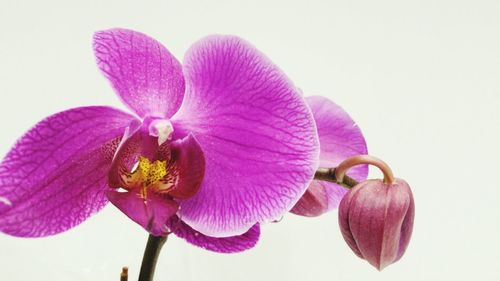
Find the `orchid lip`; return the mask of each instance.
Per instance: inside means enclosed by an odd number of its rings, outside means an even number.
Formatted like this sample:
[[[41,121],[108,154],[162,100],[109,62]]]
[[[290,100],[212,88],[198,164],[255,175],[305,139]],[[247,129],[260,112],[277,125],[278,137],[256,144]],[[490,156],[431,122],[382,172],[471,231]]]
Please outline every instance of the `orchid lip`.
[[[147,116],[140,125],[136,128],[132,134],[125,133],[124,147],[120,148],[117,153],[122,149],[127,150],[130,146],[127,142],[127,137],[132,138],[139,137],[140,141],[137,145],[143,146],[142,152],[139,150],[137,155],[131,159],[134,166],[119,164],[118,171],[118,181],[119,185],[114,187],[122,188],[129,191],[137,192],[139,197],[146,201],[148,192],[153,192],[162,194],[166,193],[177,184],[179,173],[176,165],[172,162],[170,150],[170,141],[172,138],[173,126],[169,120],[156,117]],[[157,154],[161,150],[168,153]]]
[[[172,166],[167,164],[167,161],[163,160],[150,161],[147,157],[139,156],[139,160],[137,164],[137,167],[130,172],[122,171],[121,177],[123,186],[122,187],[127,190],[139,189],[141,198],[146,199],[148,191],[151,191],[159,193],[164,193],[169,191],[174,186],[175,186],[178,180],[178,172]]]
[[[178,200],[188,199],[198,192],[204,173],[204,154],[194,136],[190,135],[183,138],[176,138],[172,137],[173,127],[169,119],[153,116],[147,116],[140,122],[131,123],[124,136],[113,158],[111,168],[108,174],[108,182],[110,189],[106,194],[109,200],[130,218],[152,234],[157,236],[166,235],[169,231],[165,224],[167,220],[177,213],[180,208]]]

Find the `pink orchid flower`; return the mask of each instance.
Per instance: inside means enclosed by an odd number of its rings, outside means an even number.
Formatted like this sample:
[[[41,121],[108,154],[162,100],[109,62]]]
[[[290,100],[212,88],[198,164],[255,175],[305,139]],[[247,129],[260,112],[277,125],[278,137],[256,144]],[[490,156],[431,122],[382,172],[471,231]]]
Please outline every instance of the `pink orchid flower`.
[[[238,252],[253,247],[259,238],[260,232],[259,224],[275,220],[291,209],[299,201],[302,207],[316,210],[304,212],[321,213],[334,207],[344,193],[339,188],[326,192],[328,183],[311,182],[319,163],[330,166],[340,161],[344,156],[366,152],[366,146],[360,132],[346,113],[327,100],[315,97],[305,100],[297,89],[273,63],[247,42],[235,36],[210,36],[194,44],[186,54],[182,65],[157,41],[141,33],[123,29],[113,29],[95,33],[94,48],[99,68],[109,80],[122,102],[130,109],[131,113],[107,106],[78,107],[55,114],[41,121],[17,141],[0,165],[0,232],[21,237],[39,237],[57,234],[76,226],[101,209],[110,201],[131,219],[155,236],[162,236],[172,232],[193,244],[217,252]],[[360,169],[358,177],[366,177],[366,170]],[[321,191],[329,196],[320,199]],[[297,205],[294,212],[301,213]]]

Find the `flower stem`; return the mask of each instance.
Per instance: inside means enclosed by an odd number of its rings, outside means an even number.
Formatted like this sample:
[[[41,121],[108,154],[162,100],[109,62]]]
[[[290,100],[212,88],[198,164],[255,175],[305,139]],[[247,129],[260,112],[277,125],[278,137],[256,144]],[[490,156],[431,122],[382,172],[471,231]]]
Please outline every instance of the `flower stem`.
[[[167,239],[167,236],[163,236],[159,237],[157,236],[149,235],[143,258],[140,272],[138,281],[152,281],[153,279],[156,265],[161,250]]]
[[[352,167],[357,165],[366,164],[373,165],[379,168],[382,172],[384,176],[383,180],[385,184],[389,184],[390,185],[394,182],[394,178],[393,173],[389,166],[382,160],[376,157],[369,155],[358,155],[349,158],[345,160],[338,165],[335,170],[335,177],[337,181],[342,182],[346,172]]]
[[[336,168],[318,168],[315,174],[314,179],[336,183],[348,189],[350,189],[354,187],[354,186],[358,184],[358,182],[352,178],[348,176],[343,176],[342,180],[340,183],[336,176]]]
[[[340,163],[337,167],[333,168],[318,168],[315,174],[314,179],[336,183],[348,189],[352,188],[359,183],[349,176],[345,175],[348,170],[352,167],[357,165],[366,164],[373,165],[379,168],[382,172],[384,176],[383,182],[390,185],[394,182],[394,177],[391,169],[385,162],[380,159],[373,156],[367,155],[358,155],[349,158]]]

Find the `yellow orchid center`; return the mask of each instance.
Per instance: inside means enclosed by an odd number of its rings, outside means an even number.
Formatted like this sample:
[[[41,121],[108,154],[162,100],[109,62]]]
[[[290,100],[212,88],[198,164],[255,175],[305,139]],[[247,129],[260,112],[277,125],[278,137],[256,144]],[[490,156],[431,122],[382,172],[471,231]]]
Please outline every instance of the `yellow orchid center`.
[[[142,198],[146,198],[148,188],[158,192],[166,191],[173,186],[175,175],[172,170],[167,166],[167,162],[158,160],[151,162],[147,157],[139,156],[137,167],[134,172],[121,174],[122,179],[125,184],[124,188],[131,189],[139,187],[141,192],[140,194]]]

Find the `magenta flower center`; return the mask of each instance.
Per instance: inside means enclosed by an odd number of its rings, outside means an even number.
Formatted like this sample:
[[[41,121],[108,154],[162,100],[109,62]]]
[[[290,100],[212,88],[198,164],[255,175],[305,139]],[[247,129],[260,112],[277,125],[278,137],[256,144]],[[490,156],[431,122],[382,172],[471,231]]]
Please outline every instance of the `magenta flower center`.
[[[123,185],[122,188],[129,190],[139,189],[141,198],[146,200],[148,191],[151,191],[159,193],[166,193],[177,184],[179,172],[172,164],[167,164],[167,161],[163,160],[157,160],[152,162],[147,158],[141,155],[137,164],[137,168],[132,172],[122,171],[121,176],[121,180]]]
[[[153,192],[161,194],[166,194],[177,185],[179,178],[179,171],[175,164],[172,154],[169,141],[172,139],[173,127],[171,123],[168,119],[155,119],[149,121],[147,126],[148,138],[157,139],[157,144],[156,149],[162,152],[156,154],[153,159],[150,153],[138,155],[135,165],[130,169],[125,165],[121,165],[119,169],[119,183],[115,187],[124,189],[128,191],[136,191],[142,199],[146,200],[148,192]],[[126,150],[130,147],[126,145],[120,149]]]

